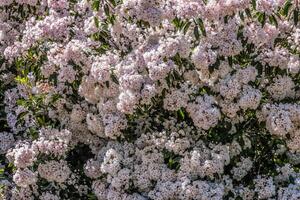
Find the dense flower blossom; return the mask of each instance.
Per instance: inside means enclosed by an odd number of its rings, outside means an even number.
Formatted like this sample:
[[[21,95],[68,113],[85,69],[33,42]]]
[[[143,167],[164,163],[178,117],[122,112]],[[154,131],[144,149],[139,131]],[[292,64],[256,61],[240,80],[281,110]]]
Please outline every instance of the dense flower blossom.
[[[300,20],[299,1],[295,0],[0,0],[0,199],[15,200],[58,200],[62,199],[137,200],[175,200],[268,199],[291,200],[300,199],[300,107],[299,103],[300,93]]]

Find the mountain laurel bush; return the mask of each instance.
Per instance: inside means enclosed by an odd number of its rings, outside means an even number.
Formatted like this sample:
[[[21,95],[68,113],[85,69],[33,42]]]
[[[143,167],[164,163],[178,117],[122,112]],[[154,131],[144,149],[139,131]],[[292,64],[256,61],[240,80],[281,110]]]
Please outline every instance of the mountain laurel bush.
[[[299,0],[0,0],[0,199],[9,200],[211,200],[248,200],[257,199],[300,200],[300,4]]]

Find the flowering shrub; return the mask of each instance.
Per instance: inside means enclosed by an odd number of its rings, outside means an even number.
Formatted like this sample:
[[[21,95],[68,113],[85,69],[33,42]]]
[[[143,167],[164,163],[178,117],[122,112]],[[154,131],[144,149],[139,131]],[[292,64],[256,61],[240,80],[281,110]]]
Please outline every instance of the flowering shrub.
[[[300,2],[294,0],[0,0],[0,7],[0,121],[0,169],[1,199],[14,200],[79,200],[151,200],[170,200],[269,199],[292,200],[300,199],[300,34],[299,10]]]

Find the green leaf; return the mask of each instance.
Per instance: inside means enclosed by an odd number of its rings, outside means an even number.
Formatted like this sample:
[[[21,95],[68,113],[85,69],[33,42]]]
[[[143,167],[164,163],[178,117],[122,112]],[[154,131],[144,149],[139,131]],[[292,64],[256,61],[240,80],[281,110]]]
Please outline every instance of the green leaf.
[[[167,83],[168,87],[170,87],[171,83],[170,76],[168,75],[165,79]]]
[[[256,10],[256,0],[252,0],[251,3],[254,10]]]
[[[36,130],[32,128],[29,130],[29,133],[32,139],[34,140],[38,138],[39,136],[39,132]]]
[[[41,126],[45,125],[45,118],[43,117],[37,117],[37,120],[40,126],[41,124]]]
[[[18,99],[16,103],[17,103],[17,105],[25,107],[27,106],[27,102],[23,99]]]
[[[274,26],[278,27],[278,23],[275,16],[274,15],[270,15],[269,18],[270,23],[276,25]]]
[[[299,10],[297,9],[296,8],[293,12],[293,18],[295,27],[298,23],[299,17]]]
[[[240,20],[241,19],[243,22],[244,20],[244,14],[241,10],[239,13]]]
[[[18,116],[17,118],[20,119],[22,119],[30,112],[26,111],[25,112],[21,112]]]
[[[4,178],[4,168],[0,168],[0,179]],[[0,186],[2,186],[1,184]]]
[[[104,7],[104,11],[106,16],[110,16],[110,13],[109,8],[107,4],[105,4]]]
[[[180,156],[175,154],[172,152],[165,150],[163,150],[164,161],[166,165],[167,163],[168,168],[175,170],[178,170],[180,167],[180,161],[181,157]]]
[[[264,13],[260,13],[258,16],[258,20],[262,25],[263,27],[265,25],[266,19],[266,14]]]
[[[63,97],[59,94],[53,94],[52,97],[52,102],[54,103],[61,98]]]
[[[284,16],[288,16],[289,10],[292,5],[291,1],[290,0],[286,1],[286,2],[283,7],[282,9],[282,13]]]
[[[17,76],[15,79],[18,83],[25,85],[29,85],[29,79],[26,77]]]
[[[233,64],[233,57],[231,56],[228,57],[228,62],[231,67]]]
[[[191,24],[191,22],[187,22],[184,26],[183,29],[185,35],[188,30]]]
[[[199,40],[200,36],[199,32],[199,28],[200,27],[196,26],[194,28],[194,33],[196,40]]]
[[[112,81],[116,83],[117,84],[119,84],[119,82],[116,76],[114,76],[116,75],[112,73],[111,76]]]
[[[180,19],[176,17],[173,21],[172,21],[176,28],[179,29],[180,29],[180,23],[181,23]]]
[[[289,179],[290,183],[294,184],[295,182],[295,180],[293,176],[291,175],[290,174]]]
[[[198,17],[197,22],[203,35],[206,36],[206,32],[204,24],[201,18],[199,18]]]
[[[178,112],[181,118],[184,119],[185,119],[185,115],[182,109],[179,109]]]
[[[224,18],[224,23],[226,23],[227,25],[228,21],[228,16],[227,14]]]
[[[93,10],[99,11],[100,5],[100,0],[93,0],[92,5]]]
[[[117,4],[115,0],[109,0],[110,3],[114,6],[118,5]]]
[[[250,19],[252,17],[251,12],[249,8],[245,9],[246,16],[247,15]]]
[[[106,81],[105,83],[107,88],[109,88],[109,81]]]
[[[108,17],[110,23],[113,25],[115,20],[115,16],[113,15],[112,15]]]
[[[96,198],[95,194],[91,193],[92,194],[88,194],[88,200],[97,200],[97,196]]]
[[[99,28],[99,21],[97,17],[94,17],[94,22],[96,27]]]

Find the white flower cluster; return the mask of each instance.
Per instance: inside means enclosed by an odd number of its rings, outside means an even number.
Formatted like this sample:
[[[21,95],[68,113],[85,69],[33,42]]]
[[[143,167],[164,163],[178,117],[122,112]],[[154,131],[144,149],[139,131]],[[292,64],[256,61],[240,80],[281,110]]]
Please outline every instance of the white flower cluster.
[[[262,114],[265,116],[266,122],[266,126],[270,133],[276,136],[286,139],[286,143],[288,148],[292,151],[295,152],[299,152],[300,148],[300,135],[299,124],[300,109],[299,105],[293,104],[285,104],[273,105],[267,104],[263,106]]]

